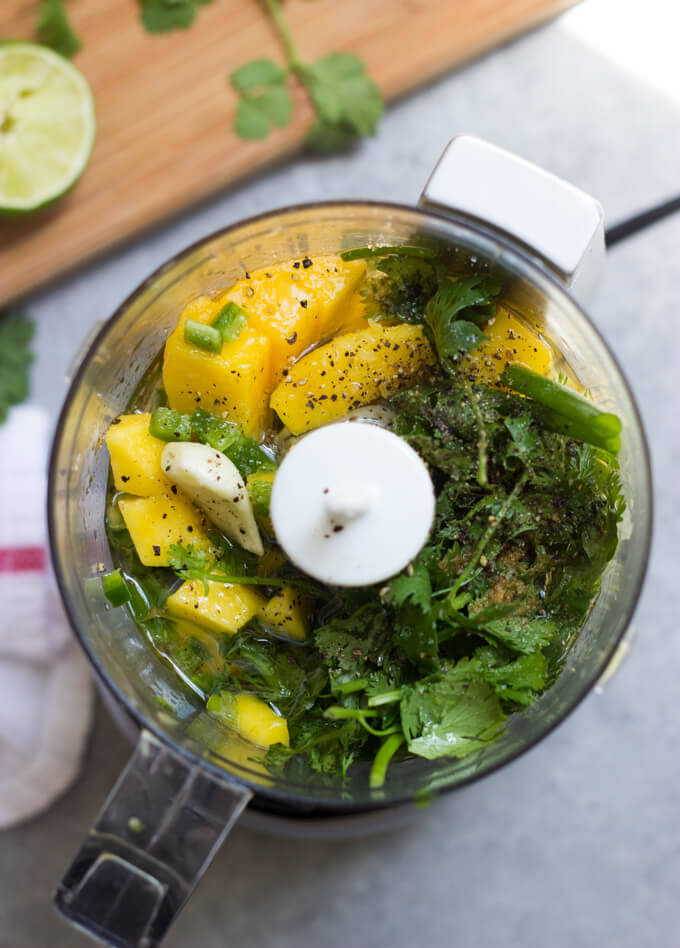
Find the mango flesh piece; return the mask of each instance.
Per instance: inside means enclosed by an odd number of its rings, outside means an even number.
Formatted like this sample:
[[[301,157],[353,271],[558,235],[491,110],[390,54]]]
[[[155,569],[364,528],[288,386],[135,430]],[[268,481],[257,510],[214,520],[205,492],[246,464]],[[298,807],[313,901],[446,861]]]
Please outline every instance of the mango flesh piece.
[[[303,597],[293,586],[285,586],[278,589],[269,601],[265,604],[260,613],[260,617],[264,622],[275,630],[291,638],[301,641],[307,640],[308,631],[307,608]]]
[[[240,735],[246,740],[261,747],[268,747],[277,742],[289,747],[289,733],[286,719],[277,715],[267,704],[253,695],[241,694],[236,697],[236,704],[234,726]]]
[[[263,605],[263,599],[259,594],[246,585],[230,585],[214,582],[208,582],[208,594],[206,595],[203,583],[195,580],[187,581],[168,598],[166,608],[171,615],[192,621],[212,631],[220,633],[234,634],[259,612]]]
[[[552,363],[552,356],[550,348],[529,325],[506,308],[499,306],[496,315],[484,326],[483,331],[488,338],[475,349],[465,354],[461,364],[465,376],[473,380],[492,385],[498,385],[498,380],[508,362],[519,362],[543,376],[548,374]]]
[[[177,493],[170,492],[148,497],[121,497],[117,503],[140,559],[145,566],[168,566],[170,558],[169,548],[176,543],[191,545],[195,548],[209,550],[211,543],[208,533],[209,525],[207,520],[195,506],[176,488]]]
[[[246,694],[232,694],[223,691],[218,694],[213,694],[208,700],[207,709],[222,721],[236,730],[241,737],[255,745],[266,748],[277,742],[289,747],[289,733],[286,719],[277,715],[264,701],[252,695]]]
[[[286,377],[273,392],[270,404],[290,431],[296,435],[338,418],[357,408],[410,386],[436,364],[436,357],[421,327],[404,324],[388,327],[370,322],[367,328],[342,336],[304,356],[289,370]]]
[[[106,439],[116,489],[131,494],[141,496],[150,496],[170,491],[171,483],[163,471],[161,464],[161,455],[166,443],[149,434],[150,413],[122,415],[112,423],[107,432]]]
[[[342,334],[351,332],[368,327],[367,307],[362,296],[361,287],[357,287],[354,291],[346,306],[342,310],[340,314],[341,319],[337,329],[337,333]]]
[[[206,297],[200,297],[185,307],[176,326],[165,344],[163,367],[163,384],[167,394],[169,407],[182,413],[190,413],[198,407],[233,421],[249,436],[257,438],[266,426],[268,413],[267,402],[272,385],[271,344],[268,338],[258,330],[246,325],[235,340],[223,343],[221,353],[211,353],[184,341],[184,326],[188,318],[210,325],[222,308],[219,303]]]
[[[343,319],[353,293],[365,273],[365,263],[361,261],[343,262],[339,256],[317,256],[276,264],[254,271],[234,285],[219,298],[221,305],[232,300],[250,315],[248,325],[253,331],[266,335],[271,341],[275,384],[281,377],[284,369],[295,357],[320,341],[337,333],[343,323]]]

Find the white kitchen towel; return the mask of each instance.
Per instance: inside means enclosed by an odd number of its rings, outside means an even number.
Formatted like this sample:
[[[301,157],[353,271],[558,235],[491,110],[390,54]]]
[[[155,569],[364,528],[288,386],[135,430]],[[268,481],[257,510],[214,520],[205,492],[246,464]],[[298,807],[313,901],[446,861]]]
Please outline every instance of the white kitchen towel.
[[[12,826],[40,812],[65,791],[78,773],[93,714],[93,688],[88,666],[67,624],[49,564],[46,523],[46,476],[48,425],[45,413],[32,405],[14,407],[0,431],[0,829]]]

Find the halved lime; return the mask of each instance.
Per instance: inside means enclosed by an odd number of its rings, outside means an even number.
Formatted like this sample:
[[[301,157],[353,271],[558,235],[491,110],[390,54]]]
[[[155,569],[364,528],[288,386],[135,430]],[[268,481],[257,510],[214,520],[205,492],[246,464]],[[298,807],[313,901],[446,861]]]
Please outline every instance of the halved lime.
[[[7,42],[0,45],[0,212],[20,213],[32,211],[56,199],[73,185],[86,166],[94,142],[96,124],[93,98],[87,82],[80,72],[67,60],[45,47],[33,43]]]

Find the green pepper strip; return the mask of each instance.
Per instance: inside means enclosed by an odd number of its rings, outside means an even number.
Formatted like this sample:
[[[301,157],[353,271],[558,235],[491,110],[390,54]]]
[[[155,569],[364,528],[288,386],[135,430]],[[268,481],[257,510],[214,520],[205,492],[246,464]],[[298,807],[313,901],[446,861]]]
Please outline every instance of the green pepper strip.
[[[102,577],[102,584],[104,593],[106,597],[113,606],[117,607],[122,605],[130,600],[130,592],[120,569],[116,569]]]
[[[596,439],[596,443],[615,441],[620,434],[622,427],[619,417],[613,413],[603,412],[587,399],[572,391],[566,386],[547,378],[520,364],[516,363],[506,366],[500,378],[501,384],[531,398],[578,428],[582,432],[581,440]],[[559,419],[553,418],[554,424],[559,423]]]
[[[187,319],[184,328],[184,339],[186,343],[213,353],[220,353],[222,345],[222,335],[219,330],[195,320]]]

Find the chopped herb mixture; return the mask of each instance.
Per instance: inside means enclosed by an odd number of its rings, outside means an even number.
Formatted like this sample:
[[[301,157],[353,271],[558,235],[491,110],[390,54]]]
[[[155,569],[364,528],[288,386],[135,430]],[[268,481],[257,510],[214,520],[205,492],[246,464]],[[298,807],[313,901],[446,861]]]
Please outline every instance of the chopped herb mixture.
[[[370,762],[370,786],[381,787],[393,762],[408,755],[465,757],[497,738],[509,716],[530,706],[553,683],[598,591],[603,571],[615,552],[625,504],[617,471],[620,421],[567,387],[513,360],[513,351],[489,349],[496,319],[501,319],[501,284],[485,274],[449,275],[439,257],[425,248],[354,249],[341,256],[345,266],[366,260],[367,269],[358,289],[367,329],[351,327],[345,360],[361,349],[356,336],[406,324],[423,333],[437,358],[418,362],[418,377],[409,378],[400,364],[399,385],[387,386],[380,418],[417,451],[429,467],[436,494],[436,517],[428,542],[407,569],[382,585],[358,588],[330,588],[302,574],[277,547],[268,518],[269,493],[277,463],[290,441],[273,426],[259,443],[232,423],[199,407],[191,414],[160,405],[144,424],[154,443],[202,441],[231,460],[246,486],[264,542],[264,555],[259,557],[209,530],[204,539],[160,533],[162,568],[142,564],[131,518],[121,516],[115,494],[109,507],[108,531],[118,568],[106,584],[112,603],[124,603],[214,718],[261,746],[260,760],[273,774],[308,768],[319,774],[343,775],[358,761]],[[227,346],[244,345],[257,317],[256,296],[247,314],[233,303],[226,325],[228,337],[215,354],[206,349],[198,329],[179,338],[184,358],[224,359]],[[286,739],[254,739],[245,722],[254,705],[287,724]],[[304,363],[335,371],[334,363],[314,361],[301,347],[293,368],[281,371],[280,390]],[[300,409],[299,429],[303,437],[325,381],[320,376],[314,400]],[[200,323],[214,326],[222,301]],[[336,388],[349,371],[347,361],[337,368]],[[510,330],[508,346],[520,346],[519,331]],[[290,327],[282,327],[282,339],[291,339]]]

